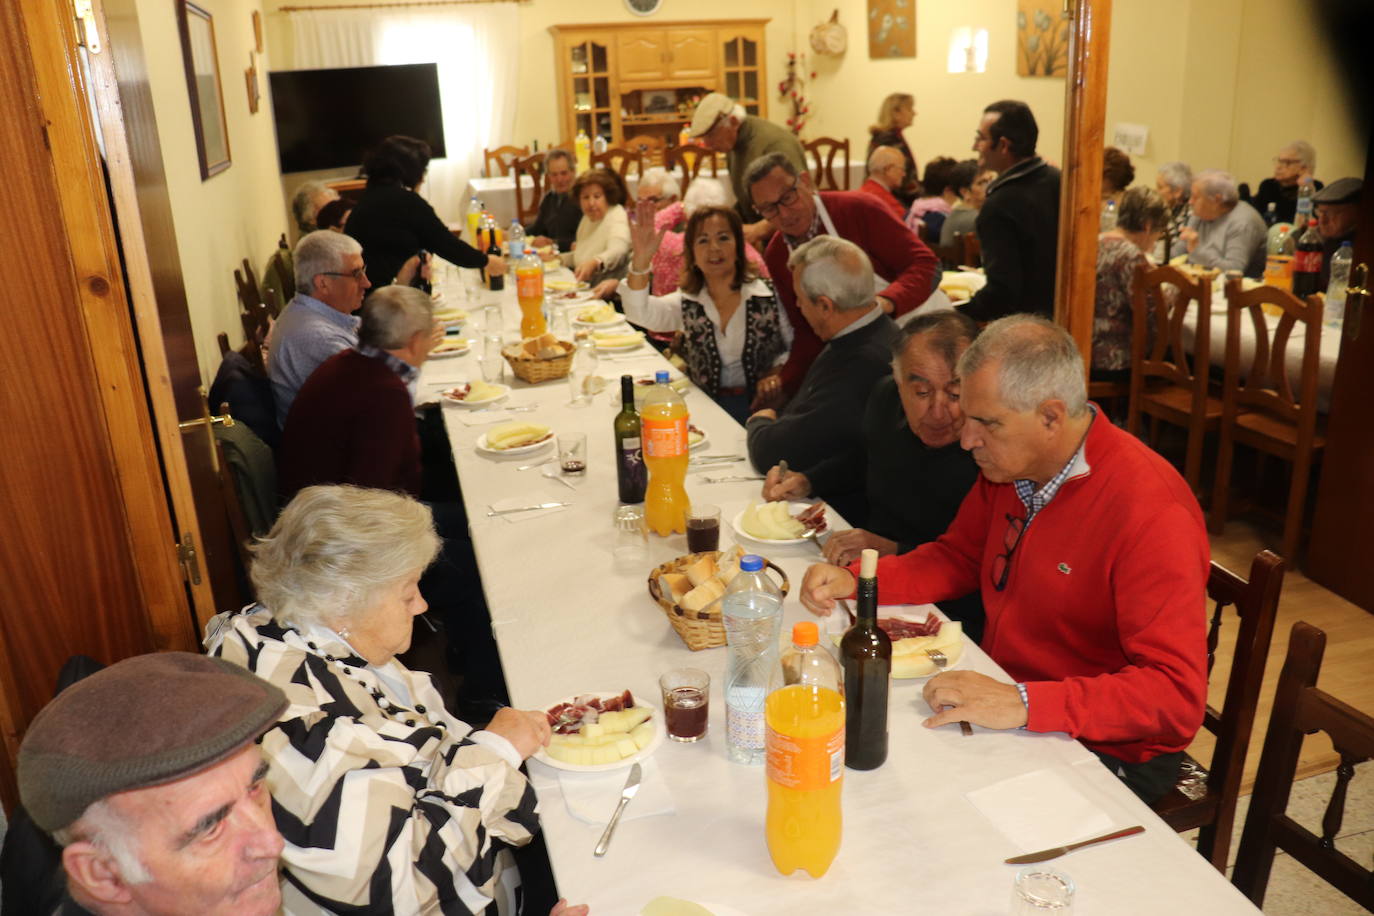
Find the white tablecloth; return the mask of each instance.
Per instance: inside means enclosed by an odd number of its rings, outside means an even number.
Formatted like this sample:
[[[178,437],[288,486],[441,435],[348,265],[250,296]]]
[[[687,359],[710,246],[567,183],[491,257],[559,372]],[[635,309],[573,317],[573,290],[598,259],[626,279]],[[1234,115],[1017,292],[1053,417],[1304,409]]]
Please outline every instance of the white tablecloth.
[[[712,676],[709,734],[697,744],[666,743],[653,755],[675,802],[676,813],[623,821],[605,858],[591,855],[602,829],[571,816],[556,783],[541,781],[541,818],[560,891],[573,902],[587,902],[598,916],[630,916],[660,894],[722,904],[745,914],[1006,913],[1015,868],[1001,860],[1022,852],[965,794],[1035,770],[1050,770],[1116,826],[1146,825],[1144,835],[1076,852],[1053,863],[1078,882],[1078,913],[1153,916],[1163,913],[1257,913],[1221,875],[1141,803],[1082,746],[1064,735],[979,730],[964,738],[957,727],[925,730],[921,681],[894,681],[890,710],[891,752],[885,766],[870,772],[845,771],[844,837],[838,856],[823,879],[778,875],[768,856],[762,827],[766,798],[764,770],[729,763],[724,752],[723,649],[689,652],[645,590],[648,569],[686,552],[685,537],[650,538],[650,556],[641,569],[617,570],[611,557],[612,517],[616,504],[610,388],[585,409],[567,408],[568,385],[561,381],[532,386],[516,381],[509,403],[538,405],[536,413],[515,415],[588,435],[589,470],[575,492],[520,466],[538,457],[494,461],[473,450],[482,427],[449,421],[449,434],[467,502],[474,542],[513,703],[538,709],[570,693],[630,689],[642,697],[657,697],[657,675],[674,666],[701,667]],[[760,492],[758,483],[705,484],[700,477],[752,473],[742,462],[688,475],[690,496],[722,507],[722,546],[734,541],[728,521]],[[710,435],[709,453],[744,454],[744,431],[700,391],[686,395],[693,422]],[[818,557],[809,546],[758,550],[788,571],[793,589],[784,606],[785,630],[807,616],[796,597],[804,569]],[[488,504],[512,496],[573,503],[572,507],[525,521],[485,517]],[[420,390],[478,376],[476,355],[426,363]],[[602,362],[600,375],[645,374],[666,364],[646,347],[634,362]],[[968,646],[965,664],[996,677],[1005,675],[975,646]],[[517,314],[511,292],[503,295],[506,336],[513,340]],[[462,301],[461,289],[447,286],[450,303]],[[480,328],[463,332],[480,340]]]

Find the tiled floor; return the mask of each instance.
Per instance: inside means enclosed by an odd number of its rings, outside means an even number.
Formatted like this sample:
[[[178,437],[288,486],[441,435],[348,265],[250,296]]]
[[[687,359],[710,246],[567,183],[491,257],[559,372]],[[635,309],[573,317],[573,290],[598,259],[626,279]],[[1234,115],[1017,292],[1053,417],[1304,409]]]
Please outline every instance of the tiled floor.
[[[1335,889],[1282,851],[1275,858],[1262,910],[1269,916],[1358,916],[1368,911]],[[1374,859],[1374,761],[1357,765],[1348,792],[1344,818],[1336,840],[1336,848],[1367,868]],[[1295,782],[1287,811],[1290,817],[1320,836],[1320,824],[1336,780],[1334,772]],[[1247,796],[1241,799],[1229,858],[1228,877],[1233,867],[1249,801]],[[1186,835],[1192,840],[1195,831]]]

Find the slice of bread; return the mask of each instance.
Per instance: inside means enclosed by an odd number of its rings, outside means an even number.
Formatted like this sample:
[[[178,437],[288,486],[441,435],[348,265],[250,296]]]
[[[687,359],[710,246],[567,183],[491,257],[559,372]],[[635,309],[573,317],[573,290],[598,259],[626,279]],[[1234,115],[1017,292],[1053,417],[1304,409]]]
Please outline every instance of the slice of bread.
[[[692,590],[693,586],[688,577],[680,573],[665,573],[660,578],[661,588],[664,593],[670,595],[674,603],[680,604],[684,596]]]
[[[687,567],[683,571],[694,587],[698,587],[715,576],[717,569],[713,556],[707,555]]]
[[[685,595],[679,603],[684,610],[691,612],[701,611],[720,598],[725,593],[725,587],[718,579],[711,577],[702,582]]]

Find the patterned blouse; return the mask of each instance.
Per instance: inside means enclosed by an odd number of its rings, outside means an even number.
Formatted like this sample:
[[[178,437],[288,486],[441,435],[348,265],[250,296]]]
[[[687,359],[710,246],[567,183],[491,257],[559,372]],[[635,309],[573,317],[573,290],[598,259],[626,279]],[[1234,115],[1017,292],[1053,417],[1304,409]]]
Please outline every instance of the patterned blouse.
[[[509,847],[527,844],[537,829],[536,795],[516,766],[519,757],[503,737],[474,730],[448,713],[429,676],[409,671],[396,660],[373,668],[333,632],[313,627],[307,634],[279,623],[259,604],[217,616],[207,629],[207,651],[243,666],[286,692],[290,704],[279,723],[261,738],[277,827],[285,839],[283,901],[284,913],[455,914],[480,912],[499,893]]]
[[[1131,288],[1136,272],[1148,266],[1145,256],[1134,244],[1119,236],[1104,235],[1099,237],[1096,273],[1095,311],[1092,344],[1092,369],[1118,370],[1130,368],[1132,324]]]

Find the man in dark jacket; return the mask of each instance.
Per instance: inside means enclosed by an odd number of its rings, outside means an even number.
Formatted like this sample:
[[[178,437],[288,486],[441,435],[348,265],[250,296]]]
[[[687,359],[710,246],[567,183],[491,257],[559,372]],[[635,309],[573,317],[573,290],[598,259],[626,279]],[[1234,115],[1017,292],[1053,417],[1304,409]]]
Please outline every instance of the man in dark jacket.
[[[1031,312],[1053,319],[1061,170],[1049,165],[1035,153],[1039,127],[1025,102],[1004,100],[986,107],[973,146],[980,168],[998,171],[1000,176],[987,188],[987,199],[975,222],[988,282],[961,311],[977,321],[986,322],[1014,313]]]
[[[575,161],[572,154],[562,149],[553,149],[547,153],[544,163],[547,190],[540,203],[536,219],[525,228],[535,246],[542,247],[555,242],[561,251],[571,250],[582,214],[578,201],[573,198],[571,190],[575,177]]]

